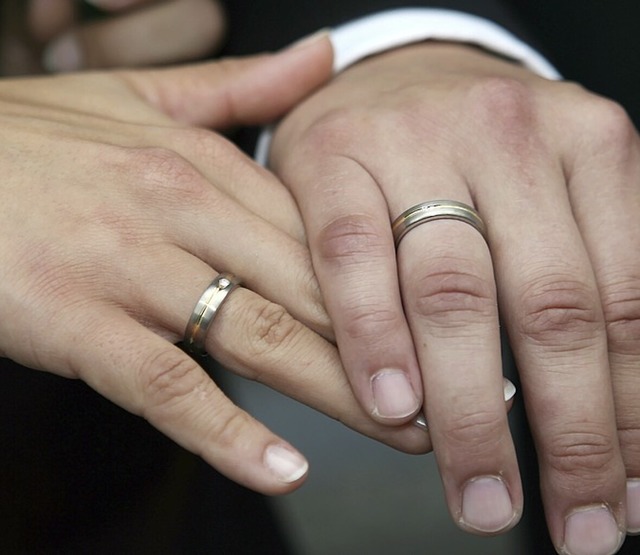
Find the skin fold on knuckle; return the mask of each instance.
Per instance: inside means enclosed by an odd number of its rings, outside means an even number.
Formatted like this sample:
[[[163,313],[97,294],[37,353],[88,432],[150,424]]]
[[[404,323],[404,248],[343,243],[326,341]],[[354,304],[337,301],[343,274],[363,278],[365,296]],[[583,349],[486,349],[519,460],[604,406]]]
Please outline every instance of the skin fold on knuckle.
[[[534,281],[517,297],[520,301],[520,310],[515,319],[518,334],[530,342],[563,351],[575,351],[583,349],[592,343],[599,334],[605,330],[604,320],[599,303],[599,296],[596,290],[585,282],[563,275],[548,275]]]
[[[587,93],[574,105],[579,109],[570,110],[579,118],[575,125],[578,131],[573,135],[579,139],[574,151],[578,162],[585,162],[585,167],[591,167],[595,164],[613,168],[620,168],[628,166],[632,159],[637,158],[638,137],[637,132],[624,107],[612,100]],[[575,164],[576,169],[581,165]]]
[[[193,395],[198,392],[206,392],[206,382],[208,378],[197,363],[180,351],[172,348],[168,350],[153,353],[140,363],[137,373],[137,384],[141,395],[139,409],[143,417],[148,420],[157,423],[167,418],[173,418],[180,409],[178,405],[183,404],[182,410],[187,410],[189,402]]]
[[[312,98],[307,105],[311,107],[302,114],[294,113],[295,118],[287,118],[276,135],[276,142],[279,134],[286,132],[299,140],[290,144],[296,153],[312,155],[322,153],[327,155],[331,153],[339,153],[344,156],[351,151],[352,145],[359,140],[368,119],[364,111],[352,108],[334,107],[330,102],[327,106],[322,101],[314,102]]]
[[[257,299],[247,303],[243,311],[245,315],[240,317],[247,325],[243,326],[247,360],[262,361],[280,357],[291,356],[303,331],[303,325],[294,319],[282,306],[263,299]],[[269,381],[262,374],[258,364],[251,366],[252,370],[248,377],[253,380],[263,382]]]
[[[427,320],[434,334],[458,329],[468,324],[485,323],[497,320],[497,308],[494,285],[482,277],[480,270],[468,266],[464,261],[454,260],[431,261],[414,286],[406,295],[405,310],[417,318]]]
[[[526,84],[512,77],[495,76],[482,78],[470,85],[466,98],[467,112],[471,121],[482,130],[481,136],[498,144],[507,152],[518,157],[531,151],[531,147],[535,142],[537,135],[533,132],[538,126],[535,96],[531,88]]]
[[[582,483],[596,485],[603,481],[603,477],[615,476],[620,464],[618,447],[616,441],[612,436],[597,430],[571,431],[554,434],[546,440],[542,452],[542,458],[549,468],[567,478],[575,485]]]
[[[255,441],[255,435],[251,432],[255,430],[255,422],[250,415],[233,405],[229,403],[220,404],[216,407],[212,407],[211,412],[208,416],[208,424],[206,432],[203,435],[201,450],[200,454],[206,457],[207,451],[205,446],[215,446],[216,452],[226,451],[230,451],[241,448],[242,445],[247,445],[247,438],[252,437]]]
[[[378,348],[392,348],[392,345],[383,346],[384,338],[389,337],[403,324],[402,315],[391,307],[382,306],[374,296],[369,303],[361,298],[356,297],[354,303],[344,305],[341,309],[344,326],[344,331],[347,337],[352,340],[367,340],[375,343]]]
[[[192,164],[176,152],[170,149],[159,147],[130,148],[124,157],[123,170],[136,185],[137,199],[145,205],[191,207],[199,204],[208,200],[211,188],[203,177]]]
[[[317,252],[322,261],[339,270],[353,268],[357,269],[361,264],[372,264],[372,259],[385,257],[389,248],[390,235],[384,231],[379,222],[369,215],[359,214],[354,214],[339,217],[330,222],[321,229],[318,235],[317,242],[318,247]]]
[[[501,445],[504,439],[501,434],[496,433],[497,430],[505,429],[505,415],[501,412],[479,410],[471,413],[459,411],[458,415],[454,413],[449,416],[449,420],[438,434],[448,453],[464,453],[467,459],[472,460],[479,458],[492,460],[497,452],[502,450]]]
[[[602,303],[610,351],[623,355],[640,355],[640,284],[640,276],[615,284],[602,293]]]

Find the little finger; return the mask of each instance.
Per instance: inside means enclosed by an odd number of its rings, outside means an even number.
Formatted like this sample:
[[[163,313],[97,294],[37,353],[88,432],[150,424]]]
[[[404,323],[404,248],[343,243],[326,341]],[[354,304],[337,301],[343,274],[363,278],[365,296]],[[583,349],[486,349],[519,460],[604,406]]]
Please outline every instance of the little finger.
[[[637,255],[640,251],[640,228],[638,217],[640,210],[640,140],[632,124],[622,109],[611,102],[593,99],[590,107],[598,126],[581,135],[588,137],[585,147],[575,150],[566,144],[567,160],[568,189],[572,207],[594,269],[602,303],[608,342],[609,361],[614,394],[618,435],[627,476],[627,533],[640,533],[640,369],[640,260]]]
[[[518,365],[529,418],[540,459],[541,486],[550,533],[556,548],[562,553],[612,553],[621,543],[625,519],[624,471],[615,426],[615,414],[610,380],[604,320],[591,264],[574,220],[564,184],[564,177],[547,158],[541,156],[529,132],[526,152],[509,150],[489,163],[478,164],[483,169],[471,180],[477,188],[477,203],[487,222],[503,316]]]

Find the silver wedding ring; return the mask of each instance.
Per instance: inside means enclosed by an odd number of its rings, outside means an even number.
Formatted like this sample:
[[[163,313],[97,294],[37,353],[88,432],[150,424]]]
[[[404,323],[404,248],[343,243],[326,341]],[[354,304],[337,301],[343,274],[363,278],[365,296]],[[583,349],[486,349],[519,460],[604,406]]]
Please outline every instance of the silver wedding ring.
[[[184,337],[184,345],[187,350],[195,354],[202,355],[206,355],[205,341],[208,330],[212,323],[219,309],[228,296],[241,282],[232,274],[228,273],[221,273],[214,279],[201,296],[195,306],[186,327]]]
[[[449,200],[435,200],[418,204],[406,210],[393,221],[392,228],[396,248],[402,239],[411,229],[429,221],[445,219],[451,219],[461,221],[470,225],[476,229],[486,239],[486,229],[483,221],[475,209],[461,202]]]

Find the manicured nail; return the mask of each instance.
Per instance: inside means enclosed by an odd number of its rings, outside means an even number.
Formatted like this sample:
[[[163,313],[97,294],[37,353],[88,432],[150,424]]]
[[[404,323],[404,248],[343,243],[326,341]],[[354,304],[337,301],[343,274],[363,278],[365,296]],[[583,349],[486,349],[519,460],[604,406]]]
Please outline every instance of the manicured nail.
[[[282,445],[270,445],[265,451],[264,460],[265,464],[270,471],[280,480],[287,483],[292,483],[298,480],[308,472],[308,462],[300,453]]]
[[[54,41],[45,49],[42,62],[46,70],[53,72],[68,72],[80,69],[83,63],[83,59],[79,43],[73,35],[67,34]]]
[[[611,512],[603,505],[578,509],[567,517],[565,527],[564,545],[561,552],[566,555],[612,555],[618,551],[624,538],[624,536]]]
[[[504,401],[507,402],[515,396],[516,392],[516,388],[514,384],[507,378],[503,378],[503,383]]]
[[[515,513],[509,493],[505,484],[499,477],[485,476],[470,480],[464,488],[462,496],[462,513],[460,524],[476,531],[486,533],[494,533],[507,528],[515,519]]]
[[[400,371],[390,370],[382,370],[375,375],[371,380],[372,385],[374,404],[373,414],[385,418],[401,418],[406,417],[414,413],[419,407],[418,400],[405,373]]]
[[[640,534],[640,479],[629,479],[627,482],[627,533],[633,535]]]

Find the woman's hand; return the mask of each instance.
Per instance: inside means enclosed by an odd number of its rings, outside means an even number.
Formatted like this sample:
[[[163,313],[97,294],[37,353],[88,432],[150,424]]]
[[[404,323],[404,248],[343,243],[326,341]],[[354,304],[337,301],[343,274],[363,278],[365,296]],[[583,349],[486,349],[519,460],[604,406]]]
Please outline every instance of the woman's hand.
[[[279,115],[331,75],[331,48],[325,37],[277,55],[156,71],[83,74],[0,82],[0,166],[3,176],[0,186],[0,354],[29,366],[85,381],[110,400],[150,421],[154,426],[234,480],[264,493],[282,493],[298,487],[306,473],[306,461],[298,452],[230,402],[196,362],[172,344],[181,340],[194,304],[218,272],[229,271],[241,277],[246,287],[233,291],[209,331],[205,346],[212,355],[244,376],[262,382],[315,407],[368,434],[410,451],[425,451],[428,436],[413,425],[397,432],[371,422],[354,400],[331,338],[330,323],[322,306],[297,210],[287,190],[268,172],[254,163],[223,137],[198,126],[220,127],[269,121]]]
[[[92,68],[130,67],[172,63],[198,59],[210,54],[218,48],[225,36],[226,22],[224,11],[217,0],[45,0],[8,0],[5,17],[5,34],[10,35],[3,54],[6,73],[35,73],[44,70],[58,72]],[[88,19],[82,15],[89,10],[83,4],[92,5],[105,12],[105,17]]]
[[[468,46],[424,43],[371,58],[352,67],[288,115],[275,134],[271,156],[274,170],[292,190],[303,215],[313,263],[354,393],[368,413],[381,422],[404,424],[423,403],[452,516],[464,529],[493,534],[515,525],[523,507],[518,467],[504,411],[498,307],[518,362],[526,405],[539,454],[543,495],[552,539],[562,553],[612,553],[627,532],[640,532],[640,311],[640,145],[635,129],[621,108],[572,84],[546,81],[519,67]],[[470,225],[450,220],[429,222],[410,231],[395,251],[390,222],[410,206],[436,199],[449,199],[475,206],[487,225],[487,241]]]

